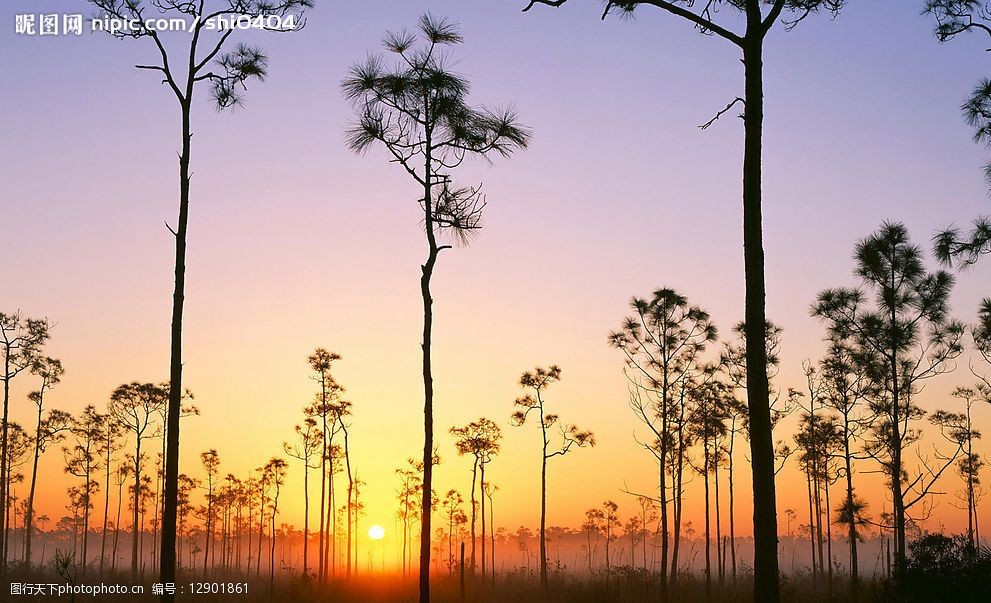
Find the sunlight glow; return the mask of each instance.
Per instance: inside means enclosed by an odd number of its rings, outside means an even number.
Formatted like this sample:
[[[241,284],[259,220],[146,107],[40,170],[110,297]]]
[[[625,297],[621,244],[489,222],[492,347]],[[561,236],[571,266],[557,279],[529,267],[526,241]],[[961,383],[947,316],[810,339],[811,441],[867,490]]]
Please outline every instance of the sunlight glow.
[[[385,532],[384,528],[379,525],[372,525],[368,531],[368,535],[371,540],[381,540],[384,538]]]

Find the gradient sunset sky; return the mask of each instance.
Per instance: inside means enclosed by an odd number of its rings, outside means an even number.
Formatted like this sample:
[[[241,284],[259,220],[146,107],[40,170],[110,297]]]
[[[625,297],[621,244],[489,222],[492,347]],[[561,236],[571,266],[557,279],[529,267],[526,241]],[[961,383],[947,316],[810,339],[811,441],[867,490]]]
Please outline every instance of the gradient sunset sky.
[[[653,458],[636,445],[620,354],[605,343],[626,314],[629,298],[669,285],[710,311],[725,338],[744,312],[740,187],[742,125],[729,114],[704,133],[697,128],[742,91],[742,70],[737,49],[657,10],[640,9],[636,20],[600,19],[600,2],[573,0],[560,10],[540,7],[521,15],[524,0],[322,2],[298,34],[242,36],[263,45],[271,60],[268,81],[250,84],[244,108],[217,114],[202,88],[193,116],[193,171],[184,338],[185,384],[194,391],[203,416],[183,421],[183,471],[198,472],[199,451],[218,448],[224,473],[244,474],[278,453],[315,391],[305,357],[318,345],[342,354],[334,370],[354,404],[353,447],[368,513],[361,523],[393,527],[395,468],[422,447],[419,268],[425,252],[414,184],[378,150],[357,157],[345,147],[342,133],[354,114],[337,87],[351,64],[378,50],[384,31],[413,25],[424,9],[460,22],[466,42],[455,50],[453,66],[472,79],[474,103],[513,105],[534,132],[532,148],[511,159],[472,163],[458,170],[462,183],[483,182],[488,198],[484,230],[470,247],[443,253],[435,275],[435,377],[441,465],[436,472],[438,492],[470,485],[470,463],[456,457],[446,429],[486,415],[504,425],[504,452],[491,466],[498,526],[535,525],[539,491],[539,435],[508,423],[520,373],[537,365],[560,364],[564,380],[548,391],[549,408],[596,433],[600,445],[551,462],[550,525],[578,525],[585,509],[615,498],[625,516],[635,504],[620,488],[650,492],[655,482]],[[1,4],[0,169],[4,262],[0,309],[48,317],[58,323],[46,352],[62,359],[68,371],[49,403],[74,412],[91,403],[101,407],[120,382],[166,380],[174,246],[162,220],[174,222],[177,206],[178,113],[175,100],[154,74],[132,66],[155,58],[148,40],[122,42],[100,34],[53,38],[15,36],[15,13],[92,12],[80,1],[16,0]],[[853,2],[837,19],[814,15],[789,34],[777,26],[766,44],[764,199],[768,316],[785,329],[779,387],[802,387],[801,361],[821,355],[821,327],[807,313],[816,293],[825,287],[853,285],[851,249],[885,219],[903,221],[923,247],[936,229],[990,212],[981,167],[987,156],[960,117],[959,105],[986,70],[984,41],[973,37],[938,45],[917,1]],[[991,260],[960,275],[952,306],[958,319],[973,321],[980,298],[990,294]],[[41,511],[56,519],[66,513],[61,453],[47,453]],[[946,393],[967,380],[965,360],[956,375],[935,380],[920,399],[926,409],[955,406]],[[802,507],[805,486],[791,465],[779,481],[779,510]],[[301,468],[292,462],[283,520],[302,526]],[[12,416],[28,423],[31,376],[14,381]],[[958,529],[966,514],[944,500],[933,521]],[[878,477],[863,477],[863,492],[877,514],[884,500]],[[747,533],[750,496],[737,496],[740,532]],[[690,490],[689,518],[700,522],[698,481]],[[738,487],[748,492],[747,467],[741,462]],[[987,427],[991,412],[981,407],[977,419]]]

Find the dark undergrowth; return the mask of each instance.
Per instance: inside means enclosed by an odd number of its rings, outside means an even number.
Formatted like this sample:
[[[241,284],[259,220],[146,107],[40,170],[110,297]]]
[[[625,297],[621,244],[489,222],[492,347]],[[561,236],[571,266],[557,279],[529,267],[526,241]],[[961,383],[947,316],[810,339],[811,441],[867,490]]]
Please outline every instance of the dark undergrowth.
[[[831,578],[802,573],[782,578],[782,601],[789,603],[988,603],[991,599],[991,549],[971,547],[966,539],[936,535],[925,536],[911,543],[911,556],[905,569],[892,579],[865,581],[854,589],[848,576],[838,571]],[[475,602],[480,603],[632,603],[662,600],[656,575],[621,567],[592,579],[562,574],[554,575],[545,594],[533,575],[523,572],[486,579],[466,577],[463,593],[459,576],[437,575],[432,579],[432,601],[439,603]],[[324,586],[304,577],[278,578],[272,590],[267,576],[250,575],[247,594],[189,594],[190,582],[202,581],[202,572],[179,573],[180,601],[194,601],[203,603],[237,601],[242,603],[288,601],[306,603],[402,603],[418,601],[415,577],[370,574],[335,580]],[[33,584],[143,584],[145,595],[65,595],[63,601],[149,601],[157,599],[151,592],[152,577],[131,581],[129,572],[100,576],[80,576],[70,568],[53,566],[28,572],[16,567],[9,570],[9,581]],[[748,603],[752,600],[751,575],[744,571],[734,581],[729,577],[709,583],[698,575],[682,575],[670,589],[668,600],[672,603]],[[243,574],[208,578],[213,582],[245,583]],[[31,601],[47,597],[17,597]]]

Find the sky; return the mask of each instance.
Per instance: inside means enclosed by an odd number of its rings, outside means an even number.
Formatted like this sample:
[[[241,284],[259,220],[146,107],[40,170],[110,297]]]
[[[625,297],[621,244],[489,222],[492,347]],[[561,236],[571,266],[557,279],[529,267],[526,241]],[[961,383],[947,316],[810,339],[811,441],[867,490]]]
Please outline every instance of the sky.
[[[496,525],[536,524],[539,492],[539,433],[508,425],[521,373],[536,366],[561,365],[564,379],[548,392],[549,409],[597,434],[598,446],[554,459],[550,468],[550,525],[578,525],[585,509],[614,498],[629,513],[636,503],[621,490],[649,491],[654,483],[653,458],[637,446],[620,354],[606,345],[606,335],[621,324],[631,298],[668,285],[709,311],[725,337],[744,312],[740,182],[742,126],[730,113],[704,132],[697,128],[742,91],[742,68],[735,48],[659,11],[643,9],[634,20],[600,19],[600,3],[574,0],[558,10],[540,6],[522,15],[523,1],[318,2],[301,32],[245,35],[271,56],[269,78],[249,86],[244,107],[220,114],[202,91],[193,111],[192,185],[184,340],[185,382],[203,415],[184,420],[182,470],[197,473],[199,452],[216,447],[225,473],[244,475],[280,451],[316,390],[305,358],[318,345],[342,354],[334,370],[353,404],[353,451],[368,513],[362,523],[394,527],[396,468],[422,448],[419,267],[426,253],[413,183],[378,149],[359,157],[345,148],[343,133],[355,114],[338,89],[350,65],[377,51],[385,30],[411,27],[424,9],[459,22],[466,40],[452,55],[454,69],[471,77],[473,103],[514,107],[533,132],[532,147],[510,159],[470,163],[457,170],[460,182],[484,185],[488,201],[483,232],[467,247],[443,253],[434,276],[436,423],[442,463],[435,472],[438,492],[470,487],[470,463],[456,456],[446,429],[486,415],[501,423],[506,438],[489,476],[497,484]],[[15,13],[92,13],[81,1],[17,0],[0,5],[0,174],[4,262],[0,309],[48,317],[57,324],[45,353],[62,358],[67,375],[49,399],[54,407],[77,411],[89,403],[102,406],[120,382],[166,380],[174,246],[163,221],[176,221],[179,126],[176,101],[153,73],[132,68],[155,58],[147,40],[120,41],[101,34],[51,38],[14,35]],[[854,1],[839,17],[811,16],[791,32],[775,27],[765,50],[764,226],[768,316],[785,329],[779,387],[802,387],[801,362],[822,354],[822,329],[807,311],[818,290],[852,284],[852,246],[887,219],[904,222],[923,247],[938,228],[990,212],[981,168],[987,157],[960,116],[960,103],[985,73],[983,40],[973,37],[939,45],[917,1]],[[970,322],[988,289],[991,262],[961,273],[953,298],[954,315]],[[61,454],[53,449],[43,461],[42,512],[59,518],[65,502]],[[920,403],[929,410],[953,405],[946,392],[967,380],[964,368],[927,386]],[[291,463],[283,520],[302,524],[301,467]],[[801,507],[804,488],[792,465],[779,479],[779,508]],[[15,380],[11,414],[26,422],[31,376]],[[958,530],[967,516],[945,499],[934,520]],[[864,475],[864,494],[883,505],[879,479]],[[686,513],[700,522],[700,493],[691,491]],[[751,509],[743,495],[736,511],[743,534]],[[738,488],[751,487],[741,470]]]

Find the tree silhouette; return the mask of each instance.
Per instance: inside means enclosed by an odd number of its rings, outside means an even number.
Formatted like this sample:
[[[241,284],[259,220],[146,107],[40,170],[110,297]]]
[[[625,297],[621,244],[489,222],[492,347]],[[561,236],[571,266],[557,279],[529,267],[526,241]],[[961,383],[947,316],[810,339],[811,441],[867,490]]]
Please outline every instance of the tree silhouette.
[[[320,391],[314,404],[305,411],[312,417],[319,417],[321,424],[321,478],[320,523],[318,544],[319,548],[319,576],[321,581],[325,580],[330,562],[327,557],[327,533],[331,529],[325,524],[330,515],[326,510],[333,506],[332,494],[333,482],[333,464],[328,470],[328,463],[334,459],[330,454],[336,429],[335,425],[328,422],[332,409],[330,403],[339,393],[340,387],[330,373],[332,363],[341,358],[340,354],[329,352],[323,348],[319,347],[307,358],[311,368],[316,374],[315,380],[320,384]],[[328,481],[330,486],[331,499],[328,505]]]
[[[163,407],[169,403],[169,390],[167,386],[150,383],[134,382],[117,387],[112,394],[108,409],[111,416],[115,419],[134,437],[132,505],[132,547],[131,570],[132,579],[138,574],[139,552],[138,543],[140,498],[142,490],[142,474],[144,454],[142,450],[143,441],[154,435],[154,419]]]
[[[977,323],[971,327],[972,336],[975,347],[983,360],[986,369],[991,369],[991,298],[984,298],[979,309]],[[985,400],[991,403],[991,373],[983,373],[972,368],[972,371],[979,381],[977,388],[978,392],[983,396]]]
[[[476,521],[478,506],[476,491],[480,491],[482,522],[482,575],[485,576],[485,522],[484,491],[485,481],[484,474],[485,466],[500,449],[501,430],[495,422],[486,418],[481,418],[462,427],[452,427],[449,432],[455,437],[455,446],[459,455],[471,455],[473,459],[470,501],[470,530],[471,534],[470,557],[470,568],[473,573],[476,569]],[[481,488],[476,487],[479,470],[481,474]]]
[[[617,533],[621,525],[620,519],[618,513],[618,504],[611,500],[606,500],[602,505],[604,535],[605,539],[605,559],[606,581],[609,582],[611,573],[610,544],[617,539]]]
[[[952,360],[962,353],[963,324],[948,317],[948,298],[954,283],[953,277],[945,271],[928,272],[924,266],[920,249],[912,244],[906,229],[902,224],[885,222],[880,230],[858,243],[855,250],[856,273],[867,291],[874,294],[873,305],[863,289],[829,289],[819,294],[811,312],[826,322],[828,330],[856,342],[858,360],[882,391],[870,400],[870,409],[875,418],[871,423],[871,436],[865,444],[865,451],[882,465],[891,489],[895,568],[903,568],[906,554],[906,510],[924,500],[942,471],[925,466],[914,478],[909,476],[904,458],[905,449],[919,438],[919,432],[912,426],[926,414],[912,401],[923,380],[950,370]]]
[[[574,424],[559,424],[559,415],[545,412],[545,391],[548,386],[560,380],[562,370],[555,364],[547,368],[539,367],[522,375],[519,382],[522,388],[529,390],[525,395],[517,398],[515,402],[517,409],[512,415],[512,422],[517,426],[524,426],[531,414],[535,414],[542,437],[541,470],[541,506],[539,535],[540,561],[540,580],[542,589],[546,595],[548,591],[546,537],[547,493],[547,464],[550,459],[567,454],[575,447],[595,446],[595,439],[592,432],[582,430]],[[555,425],[559,426],[559,440],[553,447],[549,431]]]
[[[116,571],[118,555],[117,556],[121,521],[121,516],[122,504],[124,499],[123,492],[123,487],[129,477],[133,472],[133,465],[126,456],[123,460],[119,461],[117,467],[114,479],[118,489],[116,517],[114,523],[114,537],[112,551],[112,569]]]
[[[858,529],[865,521],[867,503],[855,495],[853,461],[858,457],[854,449],[855,442],[861,438],[867,425],[862,416],[864,401],[877,395],[877,387],[864,368],[864,363],[857,360],[855,343],[844,337],[844,333],[831,331],[828,335],[828,349],[826,355],[819,363],[822,388],[822,400],[825,406],[837,412],[843,466],[840,472],[845,481],[845,498],[836,511],[841,523],[846,523],[849,549],[851,590],[855,598],[859,589],[859,566],[858,543],[860,536]]]
[[[61,410],[49,410],[46,417],[44,413],[45,394],[60,383],[64,370],[60,361],[50,357],[41,357],[36,359],[31,368],[31,372],[41,379],[38,389],[29,393],[28,398],[37,408],[34,442],[34,453],[30,486],[24,510],[24,563],[30,567],[32,562],[31,553],[31,546],[33,534],[35,496],[38,477],[38,468],[40,457],[50,444],[61,442],[70,425],[71,415]]]
[[[63,449],[65,460],[65,472],[84,479],[80,502],[83,510],[81,560],[81,574],[85,576],[88,565],[88,550],[90,518],[90,512],[93,506],[92,497],[99,487],[99,483],[94,479],[94,475],[100,468],[99,446],[107,417],[98,413],[93,405],[88,405],[78,417],[74,417],[70,424],[70,433],[75,437],[75,445]]]
[[[353,562],[352,556],[353,530],[356,518],[354,514],[355,507],[353,498],[355,489],[355,477],[352,470],[350,449],[349,424],[349,418],[351,414],[351,402],[337,398],[331,403],[331,414],[335,425],[338,425],[344,437],[343,446],[343,455],[348,482],[347,491],[347,501],[345,505],[346,521],[346,543],[347,547],[346,558],[346,576],[351,577]],[[344,388],[340,387],[339,392],[343,393]]]
[[[991,10],[984,0],[925,0],[924,13],[934,17],[936,24],[934,32],[939,42],[947,42],[962,34],[976,32],[991,36]],[[978,83],[961,108],[968,124],[975,129],[974,141],[987,146],[991,145],[991,79],[984,78]],[[986,176],[991,185],[991,163],[985,167]]]
[[[695,9],[695,0],[606,0],[602,17],[614,12],[630,17],[640,5],[649,5],[688,22],[702,33],[729,42],[741,52],[744,69],[744,92],[700,128],[704,130],[739,103],[743,106],[744,139],[742,200],[745,273],[745,318],[748,355],[747,360],[751,458],[754,495],[754,531],[755,549],[754,570],[755,600],[761,603],[776,603],[780,598],[777,545],[777,521],[774,478],[776,461],[766,379],[764,338],[765,302],[764,255],[762,236],[762,137],[764,110],[763,85],[763,64],[764,42],[775,23],[781,21],[788,31],[814,12],[822,10],[836,15],[846,0],[708,0]],[[529,0],[523,12],[538,4],[561,6],[568,0]],[[719,23],[732,20],[741,15],[745,24],[743,33],[734,32],[733,25]],[[721,9],[727,9],[733,16],[720,19]]]
[[[676,418],[678,393],[683,382],[699,372],[702,359],[708,345],[717,340],[717,330],[706,311],[697,306],[690,305],[686,297],[669,288],[655,290],[650,299],[634,297],[630,303],[633,314],[625,319],[619,331],[611,333],[608,338],[610,346],[622,351],[625,357],[625,374],[638,392],[631,396],[631,406],[638,419],[646,425],[652,434],[653,444],[644,447],[655,456],[658,463],[658,489],[660,510],[661,556],[660,569],[661,599],[666,600],[668,587],[669,531],[667,472],[677,461],[672,452],[677,446],[679,426]]]
[[[11,491],[11,485],[24,482],[24,474],[17,470],[30,459],[33,439],[29,437],[26,431],[17,422],[10,422],[9,429],[8,454],[6,460],[6,473],[7,477],[6,488],[8,492],[7,504],[3,512],[6,516],[5,531],[2,536],[4,542],[5,550],[9,552],[10,535],[13,527],[11,523],[11,512],[15,513],[15,522],[18,497]]]
[[[750,424],[749,397],[744,403],[734,397],[728,397],[723,400],[723,407],[725,418],[729,423],[728,431],[729,507],[731,554],[735,581],[736,562],[735,557],[735,444],[737,433],[741,433],[750,441]],[[780,370],[780,355],[782,328],[770,320],[765,320],[765,351],[768,393],[767,401],[770,412],[772,435],[774,427],[794,409],[786,402],[782,403],[780,390],[774,386],[774,381]],[[733,327],[732,331],[736,338],[724,343],[720,359],[720,367],[729,383],[737,390],[742,390],[745,396],[749,396],[747,374],[747,339],[745,322],[740,322]],[[778,439],[774,448],[776,461],[788,455],[788,449],[782,439]]]
[[[981,439],[981,433],[975,429],[972,413],[973,405],[983,400],[983,396],[976,389],[960,387],[954,390],[952,395],[963,402],[964,413],[937,412],[934,416],[934,422],[946,427],[951,440],[959,443],[963,449],[963,455],[957,462],[957,469],[965,485],[965,500],[968,514],[967,525],[967,537],[972,547],[976,548],[980,541],[977,510],[978,490],[980,483],[980,472],[985,464],[979,453],[974,451],[974,440]]]
[[[991,253],[991,219],[980,217],[973,221],[971,230],[965,233],[955,226],[951,226],[939,232],[933,239],[934,251],[937,258],[945,265],[951,265],[955,264],[966,266],[974,264],[983,255]]]
[[[308,576],[309,512],[309,470],[320,468],[320,464],[314,464],[313,459],[317,456],[322,456],[322,446],[323,434],[316,424],[316,419],[307,416],[302,425],[296,425],[294,429],[300,442],[290,445],[287,441],[283,445],[286,455],[299,460],[303,463],[304,471],[303,485],[304,489],[304,521],[303,544],[303,564],[302,573]]]
[[[385,147],[392,161],[399,163],[421,191],[419,199],[427,245],[427,257],[421,268],[420,289],[423,307],[422,364],[424,392],[424,443],[422,457],[424,466],[421,519],[419,595],[421,603],[429,602],[431,514],[433,437],[432,308],[431,280],[439,254],[454,244],[440,242],[445,235],[465,245],[481,227],[481,215],[486,202],[479,186],[460,186],[454,182],[452,172],[467,158],[496,154],[507,156],[527,146],[530,135],[528,130],[519,124],[513,109],[497,111],[469,106],[467,98],[470,87],[468,80],[449,70],[444,48],[461,43],[463,39],[456,24],[424,13],[418,23],[418,35],[405,31],[387,33],[383,45],[396,59],[394,66],[388,68],[381,57],[371,55],[365,63],[354,65],[342,84],[343,95],[357,108],[358,120],[347,133],[347,145],[356,152],[364,152],[378,142]]]
[[[178,540],[179,545],[177,549],[177,560],[181,568],[181,558],[183,535],[187,534],[187,529],[189,518],[193,511],[192,499],[192,495],[195,490],[199,488],[200,484],[199,480],[185,474],[180,474],[179,485],[179,496],[177,530]],[[240,522],[237,527],[240,528]],[[237,568],[240,569],[240,563]]]
[[[703,479],[704,493],[704,515],[705,541],[704,545],[705,563],[705,597],[708,602],[712,597],[711,513],[710,477],[721,458],[719,442],[727,433],[725,422],[727,415],[728,401],[732,396],[731,386],[717,379],[705,378],[689,389],[689,398],[692,402],[690,419],[688,425],[694,440],[701,444],[701,461],[693,462],[693,466]],[[709,366],[706,373],[715,374],[716,366]]]
[[[486,497],[489,502],[489,525],[490,547],[489,551],[490,557],[490,568],[491,584],[494,589],[495,585],[496,569],[495,559],[496,529],[494,521],[494,494],[500,488],[496,485],[485,481],[483,476],[482,490],[483,502]],[[483,526],[483,545],[484,543],[484,524]],[[483,563],[484,561],[484,546],[483,548]]]
[[[104,470],[104,509],[101,535],[100,570],[101,576],[106,566],[106,551],[110,506],[110,497],[114,455],[125,447],[125,442],[121,439],[124,429],[120,422],[114,417],[108,413],[103,420],[97,448]]]
[[[253,78],[261,80],[267,75],[268,57],[258,48],[240,44],[229,52],[223,51],[238,27],[217,27],[217,18],[247,18],[267,30],[270,16],[279,18],[279,31],[293,30],[295,24],[284,24],[280,18],[313,6],[313,0],[155,0],[145,4],[138,0],[89,0],[101,16],[125,20],[136,26],[113,33],[117,38],[150,39],[161,60],[153,64],[135,65],[139,69],[158,72],[178,103],[181,119],[181,150],[179,154],[179,210],[176,228],[168,227],[175,237],[175,276],[172,310],[168,420],[164,433],[168,440],[164,476],[165,486],[160,564],[160,582],[175,583],[180,418],[182,411],[182,322],[184,305],[187,232],[190,197],[191,110],[195,92],[201,85],[208,86],[215,106],[222,109],[241,105],[247,82]],[[145,13],[150,3],[152,12],[162,17],[192,19],[192,30],[180,38],[186,42],[170,50],[156,29],[147,27]],[[162,601],[174,601],[174,593],[162,594]]]
[[[3,371],[0,375],[3,385],[3,414],[0,422],[2,433],[0,437],[0,509],[7,509],[9,504],[8,481],[7,469],[9,464],[9,439],[8,432],[11,381],[24,371],[32,368],[40,357],[41,348],[48,339],[52,325],[45,319],[31,319],[18,311],[10,314],[0,312],[0,352],[3,356]],[[0,579],[6,575],[6,563],[7,559],[6,538],[0,538]],[[5,511],[0,511],[0,535],[6,534],[7,528]]]
[[[603,535],[605,530],[604,523],[604,511],[600,508],[594,507],[585,511],[585,520],[581,526],[581,528],[585,535],[586,541],[585,547],[586,551],[586,558],[590,579],[594,579],[595,574],[594,561],[599,537]]]
[[[468,520],[462,508],[464,501],[463,497],[456,489],[451,489],[445,495],[441,502],[447,524],[448,548],[448,562],[449,574],[453,575],[455,566],[454,545],[454,536],[455,526],[459,527]]]
[[[933,16],[936,22],[934,33],[940,42],[948,42],[961,34],[977,32],[991,36],[991,11],[984,0],[925,0],[924,13]],[[946,227],[934,237],[935,254],[940,261],[947,264],[958,262],[965,265],[973,264],[980,256],[991,252],[991,219],[984,217],[974,219],[970,233],[964,233],[956,226]],[[991,146],[991,79],[985,78],[978,82],[961,108],[965,120],[974,130],[973,141],[987,147]],[[985,178],[991,187],[991,162],[985,166]]]
[[[808,384],[808,406],[801,415],[798,430],[794,438],[800,454],[798,459],[806,476],[809,492],[810,524],[810,537],[812,541],[813,579],[817,573],[827,573],[829,595],[832,599],[833,587],[831,520],[829,496],[829,486],[839,479],[835,460],[843,446],[844,432],[836,415],[823,413],[825,392],[814,366],[806,363],[806,372]],[[823,527],[824,519],[826,530],[825,542],[823,536]],[[825,555],[823,551],[824,541],[828,548]],[[816,567],[816,553],[819,563]]]
[[[409,563],[409,544],[411,525],[417,518],[422,509],[419,505],[417,498],[423,487],[422,477],[423,471],[422,463],[411,457],[404,466],[399,467],[395,471],[401,482],[396,492],[399,505],[397,515],[403,525],[402,572],[405,577]]]
[[[270,518],[270,533],[271,537],[269,562],[270,584],[270,600],[274,600],[274,581],[276,538],[277,534],[276,525],[276,520],[278,513],[278,507],[281,488],[285,481],[287,466],[286,460],[279,458],[273,458],[264,465],[265,480],[269,483],[272,490]]]
[[[207,490],[206,499],[205,528],[205,538],[203,572],[203,580],[207,578],[208,565],[215,526],[215,504],[214,483],[219,471],[220,459],[216,449],[211,449],[200,454],[201,461],[206,475],[206,486]]]

